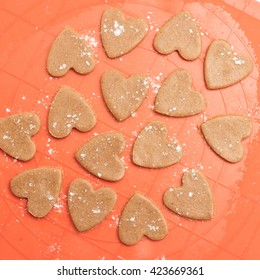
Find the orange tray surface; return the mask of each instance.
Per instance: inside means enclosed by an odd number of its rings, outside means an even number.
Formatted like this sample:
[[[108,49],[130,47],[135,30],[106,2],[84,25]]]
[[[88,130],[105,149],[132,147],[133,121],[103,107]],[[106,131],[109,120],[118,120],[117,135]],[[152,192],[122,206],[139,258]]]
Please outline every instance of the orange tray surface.
[[[257,1],[213,1],[207,2],[143,0],[111,1],[94,1],[78,0],[70,1],[52,0],[0,1],[0,16],[1,20],[0,33],[0,118],[20,112],[36,112],[42,121],[41,131],[33,138],[37,146],[36,156],[30,161],[25,163],[17,161],[0,151],[0,259],[260,259],[260,197],[259,92],[258,88],[259,68],[255,61],[260,58],[258,29],[259,31],[260,5]],[[125,135],[127,146],[123,156],[127,166],[126,175],[121,181],[114,183],[103,181],[89,174],[76,162],[74,155],[78,148],[95,134],[114,130],[120,131]],[[45,218],[36,219],[26,212],[26,200],[12,196],[9,187],[10,179],[21,171],[41,166],[58,166],[63,168],[64,174],[61,194],[54,208]],[[210,221],[193,221],[179,216],[166,209],[162,203],[162,196],[165,190],[173,185],[179,187],[183,168],[199,168],[207,178],[212,187],[215,203],[215,217]],[[144,193],[160,207],[168,222],[169,232],[166,238],[161,241],[154,241],[144,238],[135,246],[126,246],[120,243],[117,234],[117,226],[121,211],[132,194],[137,191]],[[95,188],[106,186],[113,188],[118,193],[118,200],[114,209],[106,220],[88,232],[80,233],[75,230],[68,213],[66,196],[69,184],[74,178],[84,178],[90,181]],[[48,132],[46,122],[49,106],[55,94],[61,85],[69,85],[84,95],[95,111],[98,119],[96,127],[88,133],[81,133],[74,130],[67,138],[60,140],[53,139]],[[147,99],[134,115],[122,123],[118,123],[108,111],[101,96],[100,85],[101,74],[108,69],[116,69],[126,74],[145,73],[151,78],[151,84]],[[194,88],[202,92],[207,99],[208,105],[204,113],[188,118],[170,118],[154,113],[152,107],[157,89],[167,75],[177,68],[184,68],[192,73]],[[227,163],[216,155],[206,144],[202,137],[198,127],[205,119],[220,114],[242,114],[250,117],[253,124],[253,133],[244,142],[246,150],[244,159],[236,164]],[[154,119],[164,121],[169,130],[169,135],[174,136],[183,144],[184,152],[183,159],[178,163],[168,168],[153,170],[138,167],[131,163],[131,151],[133,142],[144,125]],[[67,25],[88,36],[98,62],[93,72],[87,75],[80,75],[71,70],[62,78],[53,78],[46,72],[46,60],[48,51],[53,41],[62,29]],[[231,87],[221,90],[208,90],[205,86],[203,75],[203,62],[207,48],[212,40],[218,38],[226,39],[233,45],[236,52],[243,52],[249,55],[254,63],[253,72],[241,82]],[[99,32],[99,24],[103,11],[110,6],[118,7],[128,16],[137,16],[146,18],[150,26],[149,33],[138,47],[131,52],[117,59],[107,59],[101,44]],[[184,61],[176,52],[167,56],[160,55],[153,50],[152,43],[157,29],[171,16],[184,9],[189,10],[198,21],[201,27],[203,50],[200,58],[192,62]]]

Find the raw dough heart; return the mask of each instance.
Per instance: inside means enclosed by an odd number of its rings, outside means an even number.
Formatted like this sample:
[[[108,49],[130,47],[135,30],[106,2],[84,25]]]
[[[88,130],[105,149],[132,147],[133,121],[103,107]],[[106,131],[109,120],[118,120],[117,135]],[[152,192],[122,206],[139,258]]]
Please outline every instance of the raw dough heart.
[[[154,41],[154,47],[159,53],[164,54],[169,54],[177,50],[182,57],[187,60],[193,60],[199,57],[201,52],[201,41],[200,32],[194,19],[190,13],[186,11],[184,11],[175,15],[166,22],[160,29],[156,35]]]
[[[252,129],[252,125],[249,118],[241,116],[231,115],[225,115],[223,116],[218,116],[208,120],[201,125],[201,129],[205,139],[211,148],[220,156],[226,160],[233,163],[239,162],[243,157],[244,153],[244,149],[242,143],[241,144],[242,139],[250,135]]]
[[[109,110],[118,121],[122,121],[129,117],[133,113],[137,110],[144,100],[148,90],[148,81],[144,75],[138,74],[132,76],[127,79],[120,73],[114,70],[110,70],[105,72],[102,76],[101,84],[103,97]]]
[[[82,232],[90,229],[98,224],[104,220],[107,216],[114,206],[117,198],[115,191],[110,188],[102,187],[97,190],[93,190],[91,185],[88,181],[81,179],[75,179],[70,185],[68,192],[68,201],[69,211],[73,222],[78,231]]]
[[[253,69],[253,64],[249,57],[245,55],[238,55],[233,52],[229,43],[223,40],[214,40],[208,49],[205,60],[205,78],[208,89],[218,89],[227,87],[236,83],[240,81],[250,74]]]
[[[127,245],[133,245],[139,242],[143,236],[145,236],[152,240],[161,240],[167,235],[168,231],[167,224],[161,212],[153,202],[146,197],[140,193],[135,193],[130,199],[123,210],[119,223],[119,237],[122,242]]]
[[[192,78],[189,72],[183,69],[178,69],[170,74],[163,83],[156,97],[155,102],[155,106],[154,110],[159,113],[170,116],[179,117],[184,117],[193,115],[197,114],[201,112],[205,109],[206,105],[205,99],[201,93],[196,91],[191,90],[192,82]]]
[[[89,73],[94,69],[95,65],[94,55],[88,45],[86,36],[78,34],[76,31],[69,27],[66,27],[57,37],[52,45],[48,55],[47,62],[47,70],[52,76],[59,77],[65,75],[72,67],[77,73],[84,74]]]
[[[23,161],[27,161],[33,158],[35,154],[36,150],[35,143],[31,140],[31,136],[35,135],[39,130],[41,125],[40,120],[36,114],[30,113],[23,113],[19,114],[13,115],[0,119],[0,148],[9,155],[15,158]]]
[[[113,58],[121,56],[135,48],[144,38],[148,31],[148,27],[147,23],[144,19],[138,18],[125,19],[125,18],[121,10],[114,8],[108,8],[104,13],[102,17],[101,26],[101,37],[103,46],[109,58]]]
[[[165,191],[163,199],[165,206],[174,212],[180,215],[193,219],[211,219],[213,216],[214,207],[213,202],[213,198],[211,188],[206,179],[198,170],[190,169],[185,171],[182,179],[182,186],[178,188],[172,187]]]
[[[25,171],[19,174],[12,179],[10,184],[12,193],[18,197],[25,198],[28,200],[27,207],[29,213],[36,217],[43,217],[47,215],[53,207],[57,199],[61,189],[62,175],[62,170],[58,168],[46,167],[37,168]]]
[[[140,166],[151,168],[160,168],[172,165],[180,160],[182,156],[182,148],[177,140],[167,140],[167,129],[163,123],[158,121],[152,121],[144,128],[138,136],[134,144],[133,149],[133,162]]]
[[[122,134],[117,132],[110,132],[108,133],[104,133],[94,137],[91,139],[83,146],[77,151],[76,156],[77,161],[88,171],[94,175],[105,180],[112,181],[117,181],[121,179],[124,175],[125,171],[124,162],[117,157],[122,153],[125,148],[125,142],[124,138]]]
[[[75,90],[67,86],[62,86],[55,96],[53,100],[49,111],[48,120],[48,128],[51,135],[57,138],[62,138],[68,136],[73,128],[75,128],[80,131],[85,132],[90,130],[94,127],[96,123],[96,119],[95,115],[93,111],[84,98]]]

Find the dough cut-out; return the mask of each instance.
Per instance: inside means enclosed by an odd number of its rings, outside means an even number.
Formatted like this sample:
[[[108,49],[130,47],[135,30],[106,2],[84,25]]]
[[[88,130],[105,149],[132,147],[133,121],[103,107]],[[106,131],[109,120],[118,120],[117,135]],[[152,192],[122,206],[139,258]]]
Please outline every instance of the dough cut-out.
[[[170,116],[177,117],[185,117],[194,115],[200,113],[205,109],[206,105],[205,99],[201,93],[191,89],[192,85],[192,77],[190,73],[183,69],[178,69],[170,74],[165,80],[160,88],[155,100],[155,106],[154,110],[159,113]]]
[[[182,187],[172,187],[167,190],[164,194],[163,200],[166,207],[172,211],[182,216],[193,219],[200,219],[205,220],[213,218],[214,208],[213,198],[211,188],[206,179],[198,170],[194,169],[189,169],[184,172],[182,180]]]
[[[0,148],[6,153],[16,159],[23,161],[27,161],[33,158],[36,151],[36,147],[34,143],[31,138],[34,135],[39,131],[41,124],[39,117],[33,113],[22,113],[13,115],[0,119]]]
[[[238,54],[234,53],[230,44],[224,40],[216,40],[211,43],[208,49],[205,60],[205,66],[204,70],[205,74],[205,79],[208,89],[219,89],[227,87],[232,85],[240,81],[250,74],[253,69],[253,64],[249,57],[244,54]]]
[[[12,193],[16,196],[21,198],[25,198],[28,200],[27,205],[27,209],[29,213],[35,217],[41,218],[47,215],[51,210],[56,202],[59,195],[61,189],[62,177],[62,170],[58,168],[50,167],[42,167],[28,170],[27,170],[17,175],[12,179],[10,184]]]
[[[167,137],[168,132],[166,126],[162,122],[158,121],[153,121],[146,125],[137,137],[133,147],[133,162],[137,165],[144,167],[151,168],[161,168],[166,167],[172,165],[177,162],[182,158],[182,148],[177,140],[168,140]]]
[[[125,166],[123,160],[120,159],[119,156],[125,148],[125,142],[124,138],[122,134],[117,132],[108,132],[95,136],[91,139],[77,151],[76,156],[77,161],[83,166],[86,170],[99,178],[110,181],[117,181],[121,179],[124,175],[125,171]]]
[[[200,56],[201,50],[201,40],[200,31],[195,20],[192,16],[188,11],[182,11],[169,19],[159,30],[155,37],[154,42],[154,47],[159,53],[164,54],[169,54],[175,51],[178,51],[181,57],[187,60],[194,60]]]
[[[119,238],[121,242],[127,245],[133,245],[139,242],[143,236],[145,236],[152,240],[160,240],[166,237],[168,230],[167,223],[163,215],[158,207],[149,199],[145,196],[140,193],[135,193],[130,199],[127,203],[122,212],[119,223]]]
[[[132,115],[140,106],[144,100],[146,96],[149,87],[147,78],[143,75],[139,74],[134,75],[126,79],[120,72],[114,70],[110,70],[105,72],[102,76],[101,84],[103,97],[106,104],[108,108],[112,114],[118,121],[122,121],[126,119]]]
[[[50,134],[56,138],[63,138],[69,135],[72,129],[75,128],[82,132],[86,132],[90,130],[94,127],[96,123],[96,119],[95,115],[93,111],[85,99],[75,90],[67,86],[62,86],[57,93],[54,98],[51,104],[48,117],[48,127]]]
[[[117,198],[116,192],[110,188],[104,187],[94,190],[89,182],[83,179],[75,179],[70,185],[68,192],[68,204],[70,215],[74,224],[79,232],[86,231],[92,228],[103,221],[108,215],[114,206],[116,202]]]
[[[134,18],[126,19],[124,15],[120,9],[112,8],[108,8],[103,14],[101,22],[101,37],[103,46],[108,57],[115,58],[123,55],[129,52],[137,46],[144,38],[148,31],[148,27],[147,23],[145,19],[138,18]]]
[[[252,128],[251,120],[247,117],[236,115],[220,115],[222,116],[217,116],[210,119],[201,124],[201,130],[208,145],[220,156],[226,160],[232,163],[238,162],[243,159],[244,152],[244,148],[242,143],[242,139],[250,135]]]
[[[75,71],[80,74],[86,74],[90,72],[94,69],[95,65],[95,61],[93,53],[89,46],[87,41],[87,37],[78,33],[70,27],[66,27],[57,37],[53,43],[50,49],[47,60],[47,69],[50,75],[56,77],[60,77],[65,75],[72,67]]]

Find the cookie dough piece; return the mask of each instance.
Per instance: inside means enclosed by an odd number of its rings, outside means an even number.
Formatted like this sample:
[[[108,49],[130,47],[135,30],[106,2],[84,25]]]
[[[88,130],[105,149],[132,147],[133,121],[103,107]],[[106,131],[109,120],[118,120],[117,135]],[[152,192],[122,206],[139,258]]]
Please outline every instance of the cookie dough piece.
[[[200,56],[201,50],[201,40],[200,31],[197,25],[195,20],[192,16],[188,11],[182,11],[169,19],[160,29],[156,35],[154,41],[154,47],[159,53],[164,54],[169,54],[175,51],[178,51],[181,57],[187,60],[194,60]]]
[[[143,236],[145,236],[152,240],[160,240],[166,237],[168,232],[168,228],[167,223],[163,215],[158,207],[149,199],[140,193],[135,193],[130,199],[123,210],[119,223],[119,238],[121,242],[127,245],[133,245],[139,242]]]
[[[194,115],[200,113],[205,109],[206,105],[205,99],[201,93],[191,89],[192,85],[192,77],[190,73],[183,69],[178,69],[170,74],[163,83],[159,90],[155,100],[155,106],[154,110],[159,113],[169,116],[178,117],[185,117]]]
[[[119,156],[125,148],[125,142],[124,138],[122,134],[117,132],[108,132],[95,136],[91,139],[83,146],[77,151],[76,156],[77,161],[88,171],[99,178],[110,181],[118,181],[124,176],[125,170],[124,162],[119,158]]]
[[[167,190],[164,194],[163,200],[166,207],[172,211],[182,216],[193,219],[213,219],[214,206],[212,193],[211,188],[206,179],[198,170],[193,169],[189,169],[185,171],[182,180],[182,186],[177,188],[178,187],[172,187]]]
[[[56,138],[63,138],[69,135],[74,127],[75,128],[80,131],[85,132],[89,131],[95,126],[96,122],[96,118],[94,112],[89,105],[85,99],[75,90],[67,86],[62,86],[57,93],[54,98],[51,104],[48,117],[48,128],[51,135]]]
[[[36,150],[35,144],[31,139],[32,136],[36,134],[39,130],[41,125],[39,117],[33,113],[23,113],[19,114],[13,115],[0,119],[0,148],[6,153],[11,156],[15,158],[23,161],[27,161],[33,158],[35,154]]]
[[[144,19],[138,18],[134,18],[126,19],[121,10],[114,8],[108,8],[103,14],[101,22],[101,37],[103,46],[108,57],[115,58],[123,55],[129,52],[133,49],[143,40],[146,35],[148,31],[148,27],[147,23]]]
[[[122,121],[126,119],[132,115],[140,106],[144,100],[146,96],[149,87],[147,78],[143,75],[139,74],[134,75],[126,79],[120,72],[113,70],[107,70],[102,76],[101,84],[103,97],[106,104],[108,108],[112,114],[118,121]]]
[[[56,202],[61,189],[62,177],[62,172],[61,168],[45,167],[27,170],[17,175],[12,179],[10,184],[12,193],[16,196],[21,198],[25,198],[28,200],[27,205],[28,212],[35,217],[41,218],[47,215],[51,210]]]
[[[205,64],[204,71],[206,84],[209,89],[219,89],[227,87],[232,85],[240,81],[250,74],[253,69],[253,64],[249,57],[243,54],[239,55],[234,53],[229,43],[224,40],[219,39],[212,42],[208,49],[205,60]]]
[[[78,33],[70,27],[66,27],[58,36],[55,40],[50,49],[47,60],[47,69],[50,75],[56,77],[60,77],[65,75],[72,67],[75,71],[80,74],[86,74],[90,72],[94,69],[95,65],[95,61],[94,56],[86,40],[86,36],[82,35]]]
[[[182,148],[177,140],[167,140],[167,129],[163,123],[159,121],[153,121],[146,125],[138,136],[134,144],[133,149],[133,162],[137,165],[144,167],[151,168],[161,168],[169,166],[179,161],[182,157]]]
[[[217,116],[208,120],[201,124],[201,130],[208,144],[219,156],[232,163],[238,162],[242,159],[244,154],[244,150],[243,146],[241,142],[244,138],[250,135],[252,129],[252,125],[249,118],[243,116],[235,115],[223,115],[221,116]]]
[[[88,230],[92,228],[103,221],[108,215],[114,206],[116,202],[117,198],[116,192],[110,188],[104,187],[94,190],[89,182],[83,179],[75,179],[70,185],[68,192],[68,203],[70,215],[74,224],[78,231],[82,232]]]

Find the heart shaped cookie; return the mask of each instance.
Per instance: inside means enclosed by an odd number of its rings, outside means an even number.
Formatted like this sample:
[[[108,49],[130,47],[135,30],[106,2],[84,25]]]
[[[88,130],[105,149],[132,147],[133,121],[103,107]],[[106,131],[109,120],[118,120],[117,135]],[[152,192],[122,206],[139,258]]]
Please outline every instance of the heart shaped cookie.
[[[76,31],[69,27],[66,27],[57,37],[52,45],[48,55],[47,62],[47,69],[50,75],[57,77],[60,77],[64,75],[72,68],[78,73],[83,74],[89,73],[94,69],[95,65],[94,55],[88,45],[86,36],[78,34]]]
[[[146,197],[140,193],[135,193],[130,199],[127,203],[123,210],[119,223],[119,238],[124,244],[129,245],[133,245],[139,242],[143,236],[145,236],[152,240],[160,240],[164,238],[168,233],[168,229],[166,221],[159,208],[150,200]]]
[[[91,185],[88,181],[81,179],[75,179],[70,185],[68,192],[68,204],[70,215],[74,224],[78,231],[82,232],[90,229],[98,224],[104,220],[107,216],[114,206],[117,198],[115,191],[110,188],[102,187],[97,190],[93,190]]]
[[[192,16],[188,11],[184,11],[175,15],[168,20],[159,30],[155,37],[154,42],[154,47],[159,53],[164,54],[169,54],[175,51],[178,51],[181,57],[187,60],[194,60],[200,56],[201,50],[201,41],[200,32],[195,20]]]
[[[124,54],[129,52],[137,46],[144,38],[148,31],[148,26],[145,20],[140,18],[136,18],[126,19],[123,14],[121,10],[114,8],[108,8],[103,14],[101,24],[101,37],[103,46],[108,57],[113,58],[121,56]]]
[[[113,115],[118,121],[122,121],[129,117],[133,113],[137,110],[144,100],[147,93],[149,87],[148,82],[144,75],[138,74],[132,76],[127,79],[125,79],[123,75],[117,71],[110,70],[105,72],[102,76],[101,84],[103,97],[106,104],[108,108]]]
[[[133,149],[133,162],[137,165],[144,167],[151,168],[160,168],[169,166],[181,160],[182,154],[182,148],[177,140],[167,140],[167,129],[163,123],[158,121],[152,121],[146,126],[144,128],[138,136],[134,144]]]
[[[211,43],[208,49],[205,60],[205,64],[204,71],[206,84],[209,89],[218,89],[227,87],[232,85],[240,81],[250,74],[253,69],[253,64],[249,57],[243,54],[239,55],[233,52],[231,47],[229,43],[223,40],[216,40]]]
[[[220,156],[226,160],[233,163],[239,162],[243,157],[244,153],[244,149],[242,143],[241,144],[242,139],[250,135],[252,129],[252,125],[249,118],[243,116],[233,115],[225,115],[212,118],[201,124],[201,130],[203,134],[205,139],[210,147]]]
[[[95,115],[93,111],[84,98],[75,90],[67,86],[62,86],[57,93],[54,98],[51,104],[48,117],[48,127],[50,134],[56,138],[62,138],[68,136],[73,128],[75,128],[80,131],[85,132],[90,130],[94,127],[96,123],[96,119]]]
[[[105,180],[112,181],[117,181],[121,179],[124,175],[125,171],[124,162],[118,158],[121,153],[122,153],[125,148],[125,142],[124,138],[122,134],[117,132],[108,132],[96,136],[91,139],[83,146],[77,151],[76,156],[77,161],[88,171],[94,175]]]
[[[20,160],[25,161],[32,159],[35,154],[36,150],[35,143],[31,140],[31,136],[35,135],[39,130],[41,125],[40,120],[36,114],[30,113],[23,113],[19,114],[13,115],[0,119],[0,147],[4,152],[13,157]]]
[[[185,171],[182,180],[182,186],[178,188],[170,187],[164,194],[163,200],[166,207],[172,211],[180,215],[193,219],[212,219],[214,210],[213,198],[211,188],[206,179],[198,170],[193,169],[189,169]]]
[[[22,198],[27,198],[28,201],[27,206],[28,212],[35,217],[43,217],[47,215],[51,210],[56,202],[61,189],[62,175],[62,170],[58,168],[46,167],[37,168],[25,171],[19,174],[12,179],[10,184],[12,193],[16,196]]]
[[[197,114],[201,112],[205,109],[206,105],[205,99],[201,93],[191,89],[192,83],[192,78],[189,72],[183,69],[178,69],[170,74],[163,83],[159,90],[155,100],[155,106],[154,110],[159,113],[170,116],[179,117],[184,117],[191,116]]]

